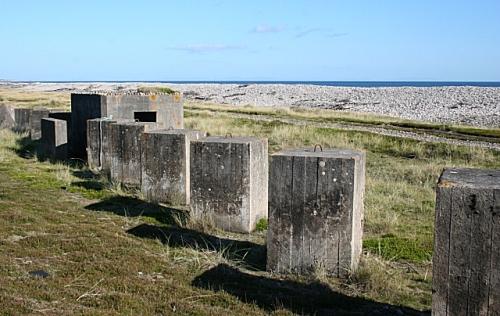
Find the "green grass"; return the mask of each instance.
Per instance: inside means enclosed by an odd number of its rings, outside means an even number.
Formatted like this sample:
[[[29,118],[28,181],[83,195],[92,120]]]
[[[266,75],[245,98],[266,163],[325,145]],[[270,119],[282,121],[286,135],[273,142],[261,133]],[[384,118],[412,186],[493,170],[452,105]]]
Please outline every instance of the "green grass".
[[[268,223],[267,219],[263,219],[265,218],[261,219],[256,223],[256,230],[257,232],[261,232],[266,231],[268,227]]]
[[[425,240],[424,238],[417,239],[401,238],[389,234],[380,238],[371,238],[363,241],[363,246],[366,251],[376,254],[387,260],[394,261],[406,260],[413,262],[418,262],[429,261],[432,257],[432,239]]]
[[[483,139],[493,142],[500,142],[500,129],[496,128],[481,128],[463,125],[453,125],[409,120],[379,115],[333,111],[329,110],[308,109],[298,108],[284,108],[256,107],[251,106],[241,107],[237,107],[189,102],[186,106],[187,109],[193,111],[210,111],[259,116],[264,116],[273,117],[277,119],[295,119],[305,121],[320,123],[340,123],[363,126],[374,127],[382,127],[386,129],[399,130],[430,134],[449,138],[466,139]]]

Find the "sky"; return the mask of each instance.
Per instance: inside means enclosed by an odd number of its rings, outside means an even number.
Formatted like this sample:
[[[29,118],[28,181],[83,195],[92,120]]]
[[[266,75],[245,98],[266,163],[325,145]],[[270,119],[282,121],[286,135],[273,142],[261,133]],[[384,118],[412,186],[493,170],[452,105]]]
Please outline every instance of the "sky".
[[[417,1],[395,0],[311,0],[307,1],[255,0],[251,1],[225,0],[134,1],[0,0],[0,79],[27,81],[143,81],[194,81],[442,81],[500,81],[500,0],[421,0]]]

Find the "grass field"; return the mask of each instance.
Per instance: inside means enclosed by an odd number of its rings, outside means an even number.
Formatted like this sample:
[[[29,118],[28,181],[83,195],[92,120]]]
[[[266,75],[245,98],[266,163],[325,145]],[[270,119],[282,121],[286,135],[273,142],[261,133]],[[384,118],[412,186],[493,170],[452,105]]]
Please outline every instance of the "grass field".
[[[376,311],[383,316],[395,308],[407,314],[418,314],[417,310],[429,310],[431,301],[432,256],[435,185],[442,168],[449,166],[500,168],[500,153],[484,149],[415,141],[360,132],[288,124],[280,121],[258,121],[241,118],[231,112],[200,106],[195,109],[188,105],[185,111],[185,126],[207,131],[212,135],[254,135],[269,138],[270,153],[284,148],[310,146],[318,143],[326,147],[359,149],[367,152],[367,180],[365,206],[364,253],[360,269],[347,280],[329,278],[320,272],[308,277],[290,276],[282,277],[265,272],[265,225],[251,235],[230,234],[214,229],[205,224],[190,221],[186,209],[170,205],[152,205],[143,201],[138,192],[125,192],[76,163],[54,164],[38,160],[34,154],[36,144],[6,130],[0,131],[0,275],[0,307],[4,314],[44,314],[161,315],[174,314],[211,315],[215,314],[284,315],[292,313],[319,314],[361,314],[367,311]]]

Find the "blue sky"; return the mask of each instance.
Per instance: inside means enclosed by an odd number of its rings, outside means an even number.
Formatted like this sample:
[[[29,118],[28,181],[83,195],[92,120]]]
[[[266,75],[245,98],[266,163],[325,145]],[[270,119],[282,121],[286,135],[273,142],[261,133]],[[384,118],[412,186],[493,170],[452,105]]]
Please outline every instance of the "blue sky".
[[[435,0],[407,1],[403,0],[327,1],[227,1],[223,0],[203,1],[126,1],[56,1],[0,0],[0,78],[16,80],[254,80],[409,81],[413,80],[462,81],[500,81],[500,0],[461,1]]]

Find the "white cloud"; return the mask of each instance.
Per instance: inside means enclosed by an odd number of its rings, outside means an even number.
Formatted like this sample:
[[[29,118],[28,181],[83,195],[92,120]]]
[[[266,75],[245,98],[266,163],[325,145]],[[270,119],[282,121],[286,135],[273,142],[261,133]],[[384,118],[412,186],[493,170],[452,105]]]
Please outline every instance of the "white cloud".
[[[338,33],[334,32],[329,28],[309,28],[301,31],[294,36],[297,38],[301,38],[309,35],[315,33],[319,33],[326,37],[333,38],[340,37],[348,35],[348,33]]]
[[[257,26],[251,31],[254,33],[276,33],[284,31],[285,29],[284,27],[272,26],[264,24],[262,24]]]
[[[217,44],[192,44],[194,45],[190,45],[172,46],[167,48],[171,50],[176,50],[183,51],[191,53],[201,53],[218,52],[222,51],[235,50],[243,49],[246,47],[237,45]]]

